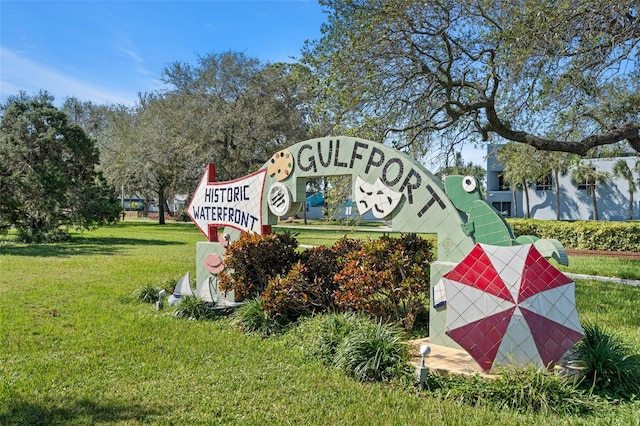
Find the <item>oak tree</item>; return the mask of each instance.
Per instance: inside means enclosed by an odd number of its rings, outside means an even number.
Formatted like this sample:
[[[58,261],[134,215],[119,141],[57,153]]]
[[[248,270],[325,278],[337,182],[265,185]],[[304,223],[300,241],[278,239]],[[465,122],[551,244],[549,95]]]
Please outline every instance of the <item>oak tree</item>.
[[[257,170],[278,150],[313,136],[309,91],[307,90],[309,74],[306,68],[298,64],[267,64],[238,52],[231,51],[200,56],[196,64],[174,63],[163,69],[163,80],[168,86],[167,94],[183,96],[183,107],[194,119],[190,122],[185,122],[185,131],[190,131],[191,141],[202,149],[202,164],[215,161],[218,180],[229,180]]]
[[[396,147],[421,151],[435,148],[440,141],[457,142],[480,137],[483,141],[495,137],[526,144],[541,150],[563,151],[583,155],[595,147],[624,141],[640,152],[640,70],[638,66],[640,37],[640,2],[612,0],[561,0],[550,2],[529,0],[319,0],[328,13],[328,23],[322,27],[322,38],[307,43],[303,52],[303,62],[311,67],[317,75],[317,88],[324,101],[323,108],[332,108],[340,118],[365,132],[375,129]]]

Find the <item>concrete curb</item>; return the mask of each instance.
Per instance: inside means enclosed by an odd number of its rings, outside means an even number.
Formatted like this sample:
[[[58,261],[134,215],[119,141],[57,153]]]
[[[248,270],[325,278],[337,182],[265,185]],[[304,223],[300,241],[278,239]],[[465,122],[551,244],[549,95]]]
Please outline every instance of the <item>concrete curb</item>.
[[[580,274],[568,273],[563,274],[572,279],[578,279],[591,280],[603,282],[609,282],[631,286],[637,287],[640,286],[640,280],[622,279],[623,278],[608,277],[596,276]]]

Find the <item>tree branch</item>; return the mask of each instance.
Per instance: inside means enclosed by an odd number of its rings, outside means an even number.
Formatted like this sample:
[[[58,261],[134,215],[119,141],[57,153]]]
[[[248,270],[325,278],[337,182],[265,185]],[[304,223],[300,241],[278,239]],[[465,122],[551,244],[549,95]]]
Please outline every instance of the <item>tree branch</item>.
[[[607,145],[622,141],[627,140],[634,150],[640,152],[640,123],[626,123],[602,133],[590,136],[578,141],[562,141],[542,138],[529,133],[510,129],[499,119],[493,103],[485,107],[486,116],[489,123],[485,130],[494,132],[504,138],[512,141],[526,144],[534,147],[539,150],[568,152],[583,156],[592,148],[599,146]]]

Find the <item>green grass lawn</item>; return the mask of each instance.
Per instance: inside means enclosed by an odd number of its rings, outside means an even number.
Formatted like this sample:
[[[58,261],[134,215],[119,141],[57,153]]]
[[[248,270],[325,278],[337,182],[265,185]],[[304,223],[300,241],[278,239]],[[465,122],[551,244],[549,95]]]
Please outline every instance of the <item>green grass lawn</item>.
[[[638,424],[639,403],[623,403],[584,417],[554,416],[499,410],[483,404],[472,406],[449,402],[419,394],[416,390],[381,384],[360,384],[307,358],[291,335],[267,339],[243,334],[232,328],[228,319],[204,322],[173,319],[169,310],[159,312],[152,306],[134,301],[129,295],[146,284],[161,286],[189,271],[195,274],[195,242],[204,240],[192,224],[168,224],[162,227],[150,222],[132,221],[79,234],[69,243],[35,246],[0,244],[0,424],[211,424],[222,423],[249,424],[432,424],[463,425],[582,424],[587,425]],[[640,351],[640,289],[579,280],[576,295],[582,320],[598,321],[618,334]],[[328,231],[327,242],[341,237],[344,233]],[[313,233],[306,244],[321,240],[323,233]]]

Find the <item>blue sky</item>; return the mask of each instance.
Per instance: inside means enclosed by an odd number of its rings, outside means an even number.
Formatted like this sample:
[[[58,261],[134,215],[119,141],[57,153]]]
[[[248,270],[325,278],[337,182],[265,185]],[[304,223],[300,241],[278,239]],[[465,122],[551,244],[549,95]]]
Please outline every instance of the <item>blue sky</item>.
[[[119,103],[132,104],[136,101],[138,92],[145,92],[160,88],[159,75],[165,66],[176,61],[196,64],[197,56],[233,50],[269,62],[292,61],[291,57],[299,57],[304,41],[320,38],[320,26],[327,18],[315,0],[244,0],[156,1],[149,0],[109,1],[60,1],[0,0],[0,102],[21,90],[31,94],[44,89],[54,95],[58,104],[69,96],[98,103]]]
[[[0,0],[0,102],[22,90],[32,95],[43,89],[55,96],[57,105],[72,96],[99,104],[110,103],[135,104],[139,92],[148,92],[161,88],[160,75],[164,66],[177,61],[195,64],[198,56],[232,50],[269,62],[288,61],[298,58],[305,41],[321,38],[320,28],[327,16],[315,0],[200,0],[196,1],[118,0],[84,0],[68,1]],[[463,154],[464,160],[484,164],[485,150],[468,147]]]

